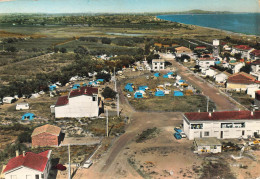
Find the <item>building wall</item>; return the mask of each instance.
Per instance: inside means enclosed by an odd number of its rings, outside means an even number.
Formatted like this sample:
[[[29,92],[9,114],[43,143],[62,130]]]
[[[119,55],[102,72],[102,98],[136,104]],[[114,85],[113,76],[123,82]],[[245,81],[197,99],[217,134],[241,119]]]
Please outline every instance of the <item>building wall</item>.
[[[196,149],[195,147],[196,151],[195,152],[201,153],[203,151],[209,153],[221,153],[221,148],[222,148],[220,144],[220,146],[218,145],[213,146],[207,145],[203,146],[198,146]],[[215,150],[214,148],[215,146]]]
[[[231,89],[239,91],[240,89],[244,91],[246,91],[246,89],[247,89],[249,85],[245,84],[239,84],[227,82],[227,86],[226,87],[227,89]]]
[[[202,61],[198,60],[197,62],[197,66],[198,65],[204,68],[208,68],[213,65],[215,65],[215,61]]]
[[[185,127],[184,130],[185,133],[189,139],[189,140],[193,140],[194,138],[215,137],[219,139],[237,138],[241,137],[246,138],[248,138],[248,136],[254,136],[254,133],[260,134],[260,120],[235,120],[215,121],[210,121],[212,122],[204,121],[196,121],[198,122],[193,121],[187,126],[186,127],[187,123],[184,118],[183,123]],[[223,123],[233,123],[231,124],[237,123],[241,123],[243,122],[245,123],[245,127],[237,128],[234,127],[230,128],[225,128],[221,127],[222,122]],[[200,129],[191,129],[192,124],[196,125],[198,124],[202,124],[204,128]]]
[[[165,62],[152,62],[152,69],[155,71],[164,70],[165,68]]]
[[[96,95],[96,101],[93,101],[93,100],[92,96],[80,95],[82,96],[73,97],[69,98],[69,102],[68,104],[63,106],[59,106],[55,107],[55,117],[58,118],[62,118],[66,117],[70,118],[83,117],[95,117],[99,115],[98,97]]]
[[[58,146],[58,136],[52,135],[48,133],[42,133],[38,135],[32,137],[32,147],[45,146]]]
[[[42,179],[41,176],[44,172],[42,172],[35,170],[25,167],[22,166],[22,167],[9,171],[5,173],[5,179],[13,179],[12,176],[15,178],[15,175],[17,179],[35,179],[37,174],[38,176],[39,174],[39,178]],[[46,178],[44,175],[44,179],[47,179],[47,175]]]

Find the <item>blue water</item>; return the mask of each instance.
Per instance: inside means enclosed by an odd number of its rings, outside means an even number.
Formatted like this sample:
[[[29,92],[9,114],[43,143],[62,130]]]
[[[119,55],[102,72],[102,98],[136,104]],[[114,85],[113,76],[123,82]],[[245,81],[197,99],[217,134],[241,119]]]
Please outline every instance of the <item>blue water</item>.
[[[170,15],[162,15],[156,16],[159,18],[165,20],[187,24],[189,24],[207,27],[230,31],[232,32],[248,34],[253,35],[260,35],[260,13],[244,13],[240,14],[192,14]]]

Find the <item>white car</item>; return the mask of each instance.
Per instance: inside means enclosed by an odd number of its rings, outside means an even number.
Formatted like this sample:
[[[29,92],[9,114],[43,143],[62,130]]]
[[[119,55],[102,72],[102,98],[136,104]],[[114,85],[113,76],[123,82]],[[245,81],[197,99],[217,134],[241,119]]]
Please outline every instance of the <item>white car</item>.
[[[89,168],[93,163],[91,160],[87,160],[83,165],[82,167],[85,168]]]
[[[185,133],[183,132],[180,133],[180,134],[182,138],[186,138],[187,137]]]
[[[129,94],[125,95],[129,98],[131,98],[131,94]]]

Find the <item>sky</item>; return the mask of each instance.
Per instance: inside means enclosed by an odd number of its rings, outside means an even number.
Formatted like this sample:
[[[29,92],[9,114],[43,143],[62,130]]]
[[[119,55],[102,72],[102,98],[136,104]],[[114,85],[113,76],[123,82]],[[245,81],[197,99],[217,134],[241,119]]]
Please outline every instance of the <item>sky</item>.
[[[244,12],[260,12],[260,0],[0,0],[0,13],[131,13],[154,12],[177,12],[190,10],[195,9],[207,10],[212,11],[221,11]]]

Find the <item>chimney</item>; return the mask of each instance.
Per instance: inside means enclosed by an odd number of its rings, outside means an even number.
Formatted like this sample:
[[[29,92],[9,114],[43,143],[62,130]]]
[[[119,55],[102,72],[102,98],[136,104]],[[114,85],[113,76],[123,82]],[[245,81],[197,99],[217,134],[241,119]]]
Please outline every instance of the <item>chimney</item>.
[[[254,116],[254,112],[252,110],[251,112],[251,116]]]
[[[212,115],[210,111],[209,113],[209,117],[213,116]]]
[[[19,150],[16,150],[16,157],[20,156],[19,155]]]
[[[27,152],[23,151],[23,157],[25,157],[26,153]]]

